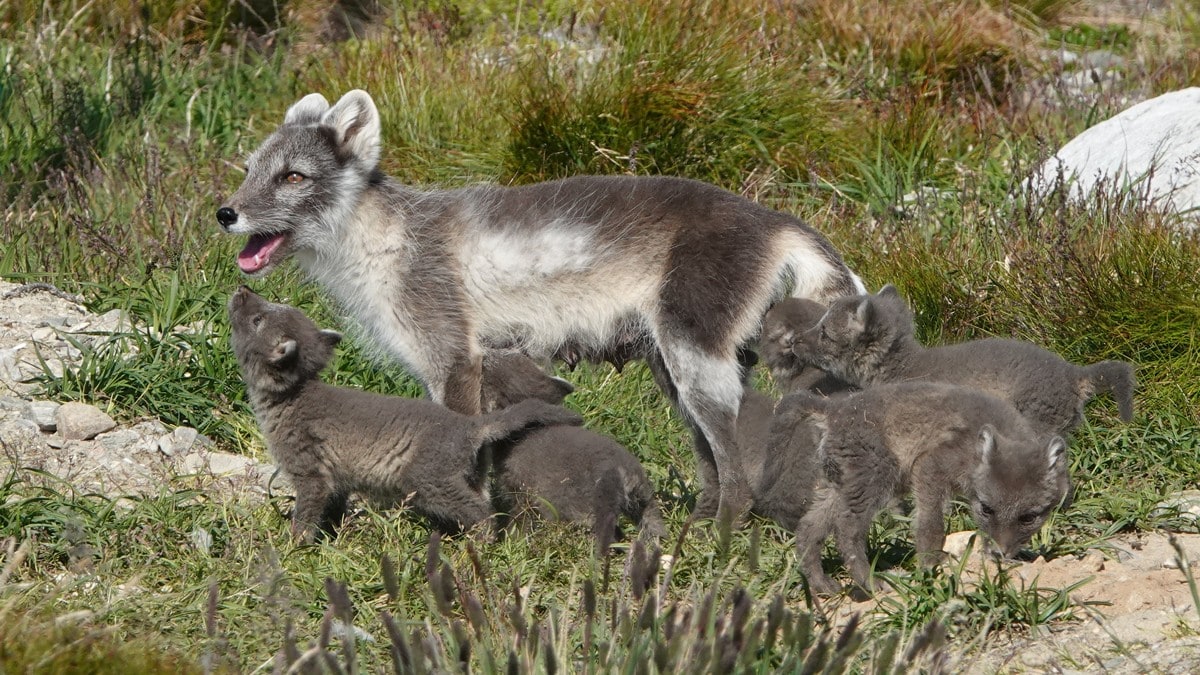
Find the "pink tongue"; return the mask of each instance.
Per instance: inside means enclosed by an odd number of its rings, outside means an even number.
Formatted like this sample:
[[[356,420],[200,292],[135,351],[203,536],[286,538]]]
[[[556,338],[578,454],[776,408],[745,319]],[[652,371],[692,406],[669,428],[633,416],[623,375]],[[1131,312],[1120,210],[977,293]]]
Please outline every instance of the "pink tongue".
[[[239,268],[245,273],[254,273],[265,267],[270,261],[270,257],[283,241],[285,235],[281,234],[261,235],[257,234],[251,236],[246,245],[237,257]]]

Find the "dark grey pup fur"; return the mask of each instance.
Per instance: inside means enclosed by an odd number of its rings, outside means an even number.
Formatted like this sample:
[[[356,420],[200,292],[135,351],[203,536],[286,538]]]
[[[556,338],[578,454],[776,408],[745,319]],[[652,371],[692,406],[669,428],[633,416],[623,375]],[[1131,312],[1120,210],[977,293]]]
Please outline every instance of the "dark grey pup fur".
[[[536,426],[582,424],[581,417],[567,409],[532,400],[491,415],[475,417],[462,415],[431,401],[388,396],[325,384],[317,376],[327,366],[342,335],[321,329],[296,308],[268,302],[243,285],[232,295],[228,306],[232,329],[231,340],[253,408],[271,455],[291,481],[297,494],[291,531],[296,538],[310,541],[319,531],[331,535],[344,515],[350,493],[357,493],[383,504],[406,502],[441,528],[453,530],[470,527],[488,519],[492,512],[486,492],[487,463],[480,458],[480,448]]]
[[[643,467],[629,451],[611,438],[579,426],[550,426],[529,431],[493,445],[494,501],[498,510],[516,520],[534,511],[547,519],[587,523],[594,526],[598,540],[611,540],[612,532],[601,532],[599,528],[616,527],[618,517],[623,516],[640,526],[642,536],[655,540],[665,535],[666,531],[652,485]],[[481,393],[481,408],[485,412],[507,409],[531,398],[558,405],[573,390],[568,382],[549,375],[527,356],[512,351],[490,351],[485,353]]]
[[[581,522],[599,522],[613,503],[622,506],[615,512],[637,522],[641,511],[653,495],[652,485],[632,454],[609,438],[581,428],[543,428],[507,441],[508,449],[495,454],[496,496],[501,511],[520,509],[519,497],[553,516]],[[738,417],[738,460],[753,492],[752,512],[774,520],[792,532],[811,502],[818,469],[816,458],[817,428],[804,421],[775,425],[774,399],[746,385]],[[558,403],[571,391],[569,383],[549,375],[522,353],[489,350],[484,357],[482,409],[493,410],[530,397]],[[664,530],[656,503],[642,517],[642,531],[658,535]],[[606,471],[620,467],[620,482],[601,480]]]
[[[1011,339],[989,338],[926,349],[915,339],[912,313],[895,288],[889,284],[876,294],[841,298],[833,303],[815,331],[815,350],[806,346],[823,368],[851,383],[865,388],[883,383],[919,380],[947,382],[976,388],[1009,401],[1035,424],[1064,436],[1081,423],[1084,406],[1097,392],[1113,392],[1121,418],[1128,423],[1133,417],[1132,395],[1135,385],[1132,365],[1119,361],[1102,361],[1085,367],[1070,363],[1052,352],[1029,343]]]
[[[786,298],[774,304],[764,317],[760,339],[760,353],[778,386],[787,394],[805,390],[826,396],[856,389],[852,385],[821,369],[816,364],[815,328],[828,309],[826,305],[804,298]]]
[[[844,396],[821,398],[804,392],[783,397],[776,410],[781,422],[810,418],[823,430],[818,452],[824,475],[815,502],[801,520],[796,537],[802,567],[814,592],[830,594],[840,589],[821,567],[821,548],[828,534],[834,533],[839,550],[856,584],[863,589],[872,590],[866,544],[870,522],[893,498],[911,491],[915,508],[913,525],[920,562],[930,564],[941,560],[945,534],[944,516],[952,496],[968,498],[977,526],[990,537],[997,551],[1007,557],[1014,556],[1065,498],[1069,490],[1066,444],[1062,437],[1035,429],[1011,404],[974,389],[942,383],[913,382],[878,386]]]
[[[290,256],[362,325],[368,338],[421,380],[433,400],[470,415],[478,411],[483,350],[509,345],[541,361],[552,357],[647,360],[662,382],[671,382],[672,401],[693,429],[705,492],[696,512],[710,516],[720,505],[738,516],[749,506],[749,486],[730,458],[736,451],[736,420],[743,382],[739,353],[757,338],[762,317],[773,302],[790,295],[824,300],[865,290],[827,238],[800,220],[706,183],[674,177],[586,176],[514,187],[492,185],[428,191],[407,187],[380,172],[381,126],[375,103],[365,91],[349,91],[333,107],[319,94],[308,95],[289,108],[281,125],[250,157],[244,182],[216,213],[222,229],[250,239],[238,259],[244,273],[263,274]]]
[[[794,531],[812,503],[820,468],[817,454],[818,428],[808,420],[782,419],[775,416],[775,400],[747,385],[738,417],[738,443],[739,459],[752,488],[753,498],[752,512],[775,521],[790,532]]]

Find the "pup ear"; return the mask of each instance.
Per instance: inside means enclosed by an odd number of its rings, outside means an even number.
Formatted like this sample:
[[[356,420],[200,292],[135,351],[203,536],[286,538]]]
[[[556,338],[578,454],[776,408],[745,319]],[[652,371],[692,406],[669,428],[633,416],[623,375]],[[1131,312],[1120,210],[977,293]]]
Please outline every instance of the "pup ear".
[[[995,450],[995,428],[990,424],[984,424],[981,428],[979,434],[979,447],[981,458],[984,463],[990,463],[993,458]]]
[[[285,114],[284,124],[314,124],[319,122],[322,116],[330,107],[328,102],[320,93],[313,93],[304,97],[290,107]]]
[[[326,343],[330,347],[336,347],[343,339],[343,335],[336,331],[327,329],[319,330],[319,335],[322,341]]]
[[[875,310],[870,297],[866,296],[861,299],[851,315],[848,324],[853,328],[856,333],[860,333],[865,332],[866,328],[870,325],[874,318]]]
[[[557,387],[560,397],[560,401],[575,391],[574,386],[568,381],[562,378],[556,377],[551,377],[550,379],[553,385]]]
[[[1052,475],[1057,473],[1065,468],[1067,446],[1065,440],[1058,436],[1054,436],[1047,445],[1048,468]]]
[[[368,167],[373,168],[378,164],[381,144],[381,123],[377,109],[370,95],[366,91],[356,89],[347,93],[331,108],[322,116],[321,123],[334,129],[339,146]]]
[[[285,339],[278,343],[269,355],[268,362],[273,365],[283,365],[295,359],[298,353],[298,346],[296,341],[292,339]]]
[[[897,288],[892,283],[888,283],[877,292],[877,296],[885,298],[895,298],[899,299],[900,295]]]

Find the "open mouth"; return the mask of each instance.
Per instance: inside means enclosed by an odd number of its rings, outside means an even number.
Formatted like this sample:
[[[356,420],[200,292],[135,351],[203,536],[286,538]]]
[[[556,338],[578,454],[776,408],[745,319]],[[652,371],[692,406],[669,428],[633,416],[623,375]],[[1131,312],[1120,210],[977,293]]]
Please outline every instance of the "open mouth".
[[[238,266],[244,274],[252,274],[265,269],[271,262],[271,257],[275,252],[285,241],[287,237],[287,233],[253,234],[237,257]]]

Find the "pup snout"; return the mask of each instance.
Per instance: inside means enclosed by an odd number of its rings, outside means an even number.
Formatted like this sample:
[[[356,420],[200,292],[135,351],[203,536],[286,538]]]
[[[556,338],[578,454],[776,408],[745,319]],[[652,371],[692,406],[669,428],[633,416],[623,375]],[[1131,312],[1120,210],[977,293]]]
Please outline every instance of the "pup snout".
[[[238,218],[238,214],[232,207],[225,206],[218,209],[216,213],[216,218],[223,229],[227,230],[237,222]]]

